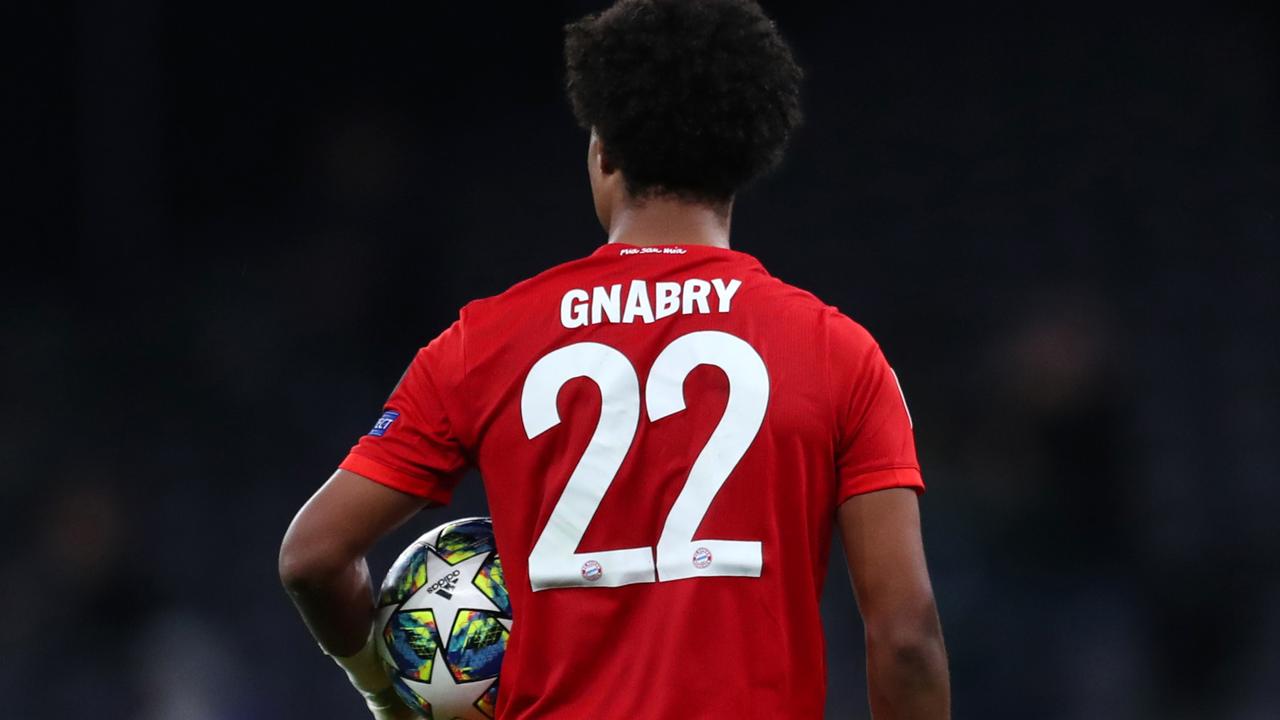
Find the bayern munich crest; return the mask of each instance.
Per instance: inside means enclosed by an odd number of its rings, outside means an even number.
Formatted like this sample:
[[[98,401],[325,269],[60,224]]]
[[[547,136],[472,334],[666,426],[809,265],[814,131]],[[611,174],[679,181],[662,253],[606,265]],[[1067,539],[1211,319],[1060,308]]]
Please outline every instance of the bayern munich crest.
[[[603,573],[602,567],[596,560],[589,560],[582,565],[581,574],[583,578],[589,581],[596,581],[600,579]]]
[[[712,562],[712,554],[706,547],[700,547],[695,550],[692,559],[692,563],[695,568],[704,569],[708,567]]]

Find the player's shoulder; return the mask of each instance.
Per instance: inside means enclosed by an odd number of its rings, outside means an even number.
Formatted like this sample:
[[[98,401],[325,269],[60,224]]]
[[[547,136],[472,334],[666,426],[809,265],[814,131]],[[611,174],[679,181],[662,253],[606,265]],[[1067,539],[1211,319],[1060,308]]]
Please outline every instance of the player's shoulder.
[[[844,348],[876,346],[876,341],[866,328],[838,307],[825,301],[810,291],[787,282],[769,274],[767,280],[761,283],[758,288],[762,300],[778,310],[788,323],[810,324],[832,345],[838,345]]]

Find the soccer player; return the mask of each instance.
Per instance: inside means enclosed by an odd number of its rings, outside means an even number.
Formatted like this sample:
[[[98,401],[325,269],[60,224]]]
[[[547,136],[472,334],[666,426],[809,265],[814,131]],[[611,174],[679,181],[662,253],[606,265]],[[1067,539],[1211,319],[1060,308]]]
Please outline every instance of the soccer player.
[[[799,118],[800,69],[772,23],[753,0],[622,0],[567,27],[568,91],[576,116],[590,134],[587,163],[595,210],[609,240],[592,253],[464,307],[455,323],[418,352],[375,425],[293,520],[279,555],[281,577],[321,647],[345,669],[377,718],[413,717],[392,692],[373,652],[371,582],[364,556],[375,542],[426,506],[447,503],[460,476],[474,466],[483,477],[514,614],[496,708],[500,719],[821,718],[826,676],[819,603],[833,531],[838,524],[865,629],[871,708],[876,719],[949,717],[947,661],[922,547],[917,494],[923,490],[909,415],[895,375],[872,336],[836,309],[773,277],[752,256],[730,249],[730,215],[737,191],[776,165]]]

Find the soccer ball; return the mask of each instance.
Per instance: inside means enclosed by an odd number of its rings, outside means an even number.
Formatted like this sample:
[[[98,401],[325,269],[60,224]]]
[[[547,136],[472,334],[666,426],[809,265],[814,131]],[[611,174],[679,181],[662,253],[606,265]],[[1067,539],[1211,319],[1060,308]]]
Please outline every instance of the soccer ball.
[[[444,524],[424,534],[401,554],[382,583],[377,613],[376,645],[401,699],[431,720],[487,720],[494,717],[498,688],[498,676],[512,623],[510,604],[489,518],[467,518]]]

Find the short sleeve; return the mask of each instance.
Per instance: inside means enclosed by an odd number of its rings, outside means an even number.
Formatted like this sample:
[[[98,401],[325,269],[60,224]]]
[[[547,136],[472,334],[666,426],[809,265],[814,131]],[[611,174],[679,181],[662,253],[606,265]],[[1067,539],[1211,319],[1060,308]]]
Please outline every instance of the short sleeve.
[[[924,486],[916,454],[911,418],[898,380],[879,347],[866,331],[847,317],[833,312],[828,328],[830,379],[837,426],[836,460],[837,472],[837,505],[853,496],[894,487],[908,487],[921,494]]]
[[[384,485],[425,499],[438,504],[446,504],[450,501],[453,489],[469,464],[448,412],[447,394],[455,393],[464,373],[461,322],[456,323],[419,351],[384,406],[382,414],[373,427],[351,450],[339,467]]]

